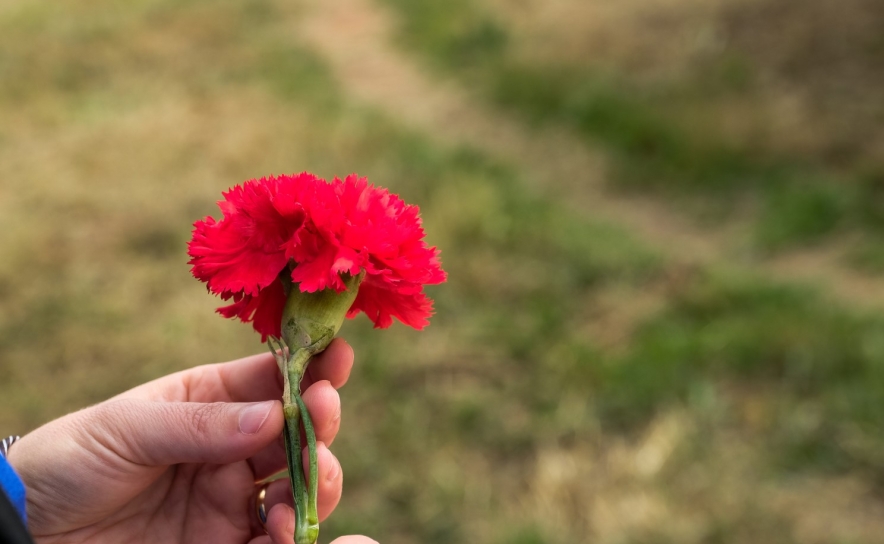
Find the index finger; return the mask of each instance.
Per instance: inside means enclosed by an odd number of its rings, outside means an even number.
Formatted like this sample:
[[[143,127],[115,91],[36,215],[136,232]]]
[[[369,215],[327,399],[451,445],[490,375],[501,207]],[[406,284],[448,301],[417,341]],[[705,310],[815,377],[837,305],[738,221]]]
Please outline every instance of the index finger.
[[[230,362],[200,366],[163,377],[123,393],[120,397],[183,402],[254,402],[279,399],[283,392],[283,378],[273,357],[269,352],[243,358]],[[346,382],[353,364],[353,349],[341,339],[334,339],[326,350],[315,357],[308,367],[307,374],[302,381],[302,390],[310,386],[314,381],[327,380],[337,389]]]
[[[283,378],[271,353],[218,365],[212,365],[206,368],[216,368],[218,378],[225,391],[229,394],[231,402],[252,402],[281,398],[283,391]],[[301,389],[305,390],[316,381],[327,380],[337,389],[346,383],[353,365],[354,355],[352,348],[342,339],[336,338],[329,345],[327,349],[313,358],[301,383]],[[203,402],[213,402],[217,400],[207,400]]]
[[[308,366],[301,384],[302,393],[314,383],[325,380],[329,381],[335,389],[341,388],[348,380],[354,361],[354,350],[345,340],[336,337],[329,345],[326,350],[314,357]]]

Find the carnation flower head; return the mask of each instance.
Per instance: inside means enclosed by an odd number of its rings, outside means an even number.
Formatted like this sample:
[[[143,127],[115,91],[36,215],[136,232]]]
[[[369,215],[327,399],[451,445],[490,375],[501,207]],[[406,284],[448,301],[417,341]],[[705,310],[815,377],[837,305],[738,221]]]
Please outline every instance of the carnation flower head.
[[[223,217],[217,221],[210,216],[196,222],[188,249],[193,276],[206,283],[209,291],[232,303],[217,310],[221,315],[251,323],[262,338],[279,337],[283,310],[289,288],[309,292],[331,289],[340,292],[346,289],[342,274],[353,276],[365,273],[357,295],[347,314],[351,318],[364,311],[379,329],[389,327],[395,318],[417,329],[425,328],[432,313],[432,300],[425,295],[423,285],[443,283],[446,277],[439,260],[439,251],[425,243],[418,207],[407,204],[397,196],[354,175],[328,182],[307,172],[290,176],[274,176],[248,181],[225,192],[219,204]]]

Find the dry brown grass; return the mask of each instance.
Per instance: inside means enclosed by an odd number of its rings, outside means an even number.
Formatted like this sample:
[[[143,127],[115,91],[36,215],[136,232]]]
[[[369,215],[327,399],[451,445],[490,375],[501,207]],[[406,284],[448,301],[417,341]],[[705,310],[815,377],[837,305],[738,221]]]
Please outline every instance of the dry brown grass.
[[[836,163],[880,163],[884,154],[884,133],[881,129],[884,110],[881,100],[884,10],[876,0],[849,0],[835,3],[824,0],[724,0],[713,2],[698,0],[549,0],[489,0],[482,3],[512,31],[516,54],[534,64],[582,66],[616,78],[625,78],[645,89],[672,88],[678,91],[717,74],[731,79],[739,92],[722,93],[712,88],[704,95],[676,105],[673,112],[699,133],[720,132],[738,144],[761,146],[777,153],[797,154],[807,158],[822,155]]]

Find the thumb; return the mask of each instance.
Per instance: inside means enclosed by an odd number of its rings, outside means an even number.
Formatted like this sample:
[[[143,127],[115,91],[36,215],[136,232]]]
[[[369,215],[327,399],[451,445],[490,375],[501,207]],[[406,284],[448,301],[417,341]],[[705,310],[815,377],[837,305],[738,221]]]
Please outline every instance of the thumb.
[[[277,439],[282,431],[283,423],[282,405],[278,400],[255,403],[218,403],[158,402],[139,399],[119,399],[100,404],[88,411],[90,420],[84,428],[97,442],[122,458],[136,464],[150,466],[162,466],[183,463],[201,463],[224,464],[247,459]]]

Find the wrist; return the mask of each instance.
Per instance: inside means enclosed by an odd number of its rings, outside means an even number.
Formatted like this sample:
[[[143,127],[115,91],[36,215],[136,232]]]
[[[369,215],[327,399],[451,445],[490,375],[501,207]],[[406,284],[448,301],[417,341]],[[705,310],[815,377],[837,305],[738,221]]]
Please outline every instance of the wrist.
[[[21,478],[21,471],[17,465],[20,464],[20,451],[19,442],[22,438],[19,436],[11,436],[0,441],[0,454]]]
[[[8,498],[20,515],[22,521],[26,521],[26,511],[25,486],[21,477],[16,470],[10,458],[9,459],[13,444],[18,441],[19,437],[10,436],[4,439],[0,440],[0,455],[4,459],[0,464],[0,487],[2,487],[2,491]]]
[[[0,440],[0,456],[8,459],[8,453],[11,446],[16,442],[22,438],[17,435],[12,435]]]
[[[21,467],[20,444],[21,437],[16,435],[0,440],[0,455],[13,470],[20,480],[23,482]]]

